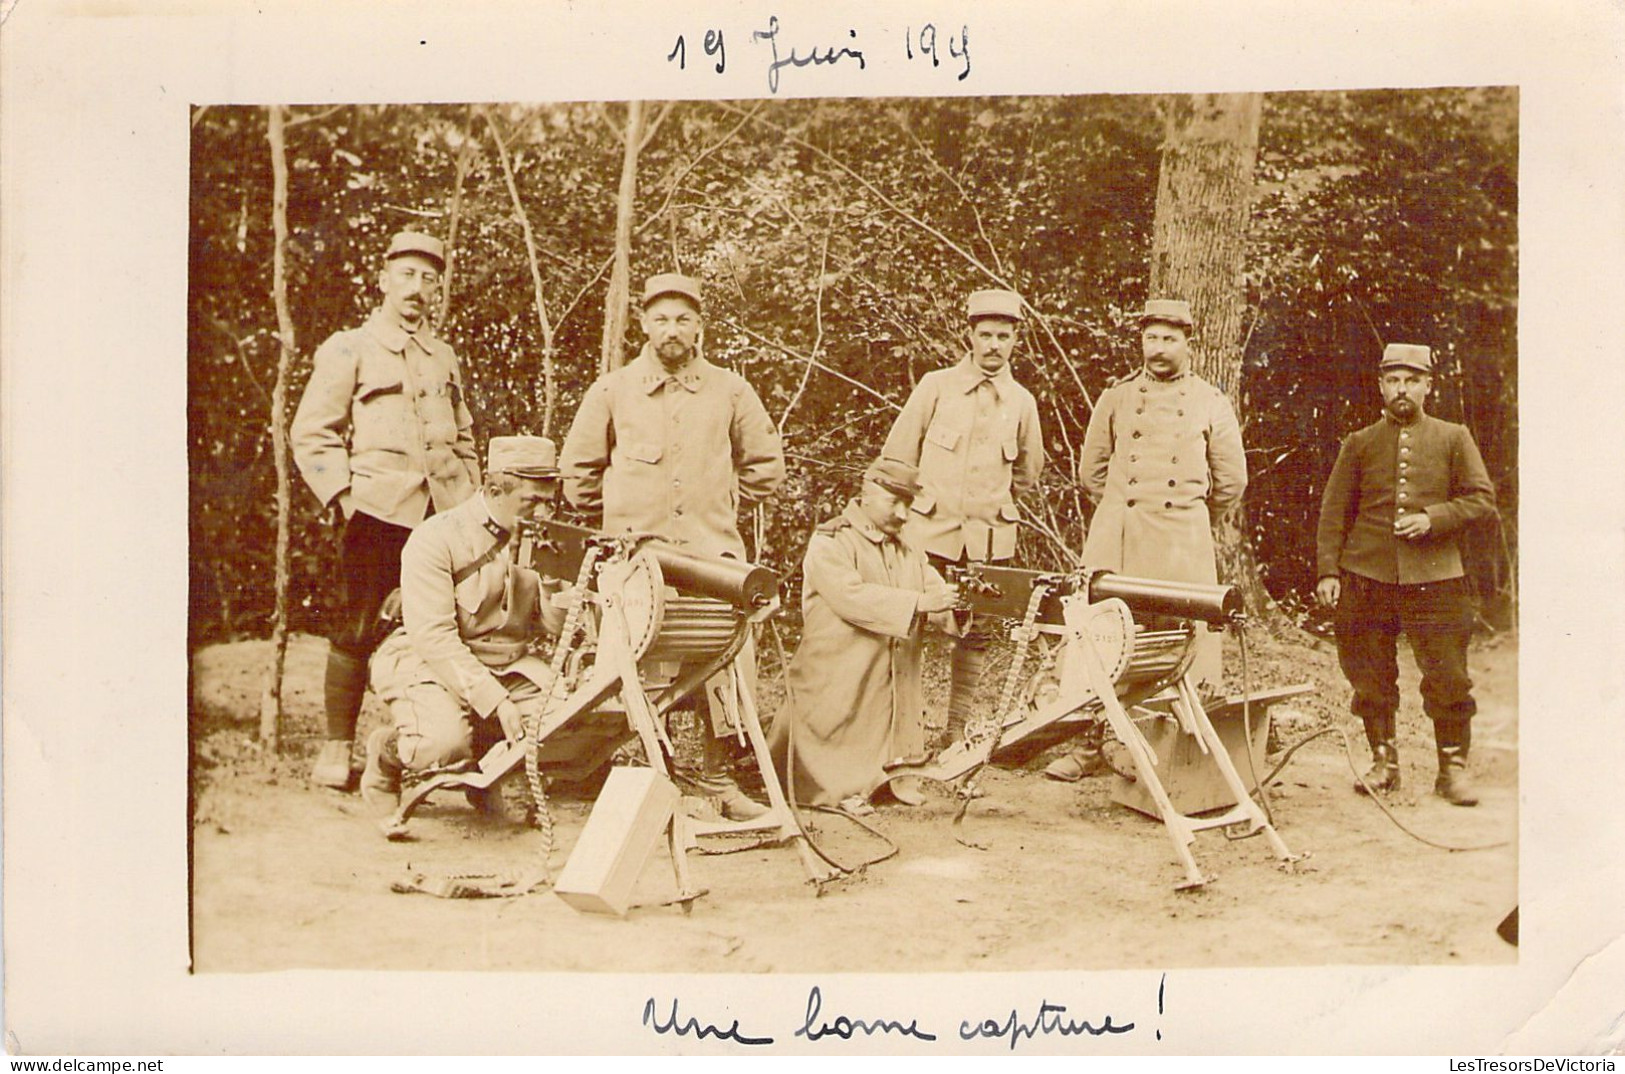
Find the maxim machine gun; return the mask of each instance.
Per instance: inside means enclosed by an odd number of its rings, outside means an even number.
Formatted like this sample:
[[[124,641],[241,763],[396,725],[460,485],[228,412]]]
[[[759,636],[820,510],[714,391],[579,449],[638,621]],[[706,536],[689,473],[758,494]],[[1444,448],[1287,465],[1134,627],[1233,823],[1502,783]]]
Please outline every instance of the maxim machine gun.
[[[603,768],[622,745],[639,738],[650,766],[640,799],[627,799],[605,809],[616,776],[632,773],[616,767],[556,889],[576,906],[625,912],[625,899],[572,899],[565,885],[602,812],[640,814],[631,822],[657,832],[665,825],[679,896],[685,905],[700,893],[690,886],[685,854],[703,834],[761,831],[795,843],[810,877],[824,879],[775,777],[750,686],[737,660],[753,626],[778,611],[778,576],[763,567],[727,558],[695,555],[650,535],[606,536],[558,521],[522,522],[519,557],[545,576],[574,580],[564,625],[551,657],[552,687],[538,711],[526,713],[526,738],[493,746],[473,770],[436,773],[406,792],[390,825],[399,832],[416,807],[437,790],[488,790],[523,765],[537,806],[545,811],[545,780],[550,777],[579,780]],[[675,752],[662,717],[708,684],[728,713],[736,734],[754,750],[770,803],[766,815],[750,821],[700,821],[685,816],[666,777]],[[647,856],[629,849],[635,838],[598,834],[599,849],[620,842],[601,873],[619,873],[624,896]]]
[[[964,738],[924,765],[894,765],[892,776],[914,775],[946,782],[971,776],[997,752],[1040,733],[1103,718],[1131,757],[1134,772],[1133,797],[1118,800],[1161,818],[1186,872],[1185,888],[1207,883],[1189,848],[1199,830],[1245,826],[1247,834],[1263,834],[1278,859],[1293,859],[1265,813],[1252,798],[1189,676],[1199,621],[1217,627],[1242,624],[1244,605],[1235,587],[1134,578],[1105,572],[1050,574],[977,564],[954,572],[963,607],[977,614],[1017,620],[1010,633],[1017,648],[994,713],[967,726]],[[1148,712],[1160,706],[1178,727],[1172,738],[1194,745],[1195,763],[1217,773],[1232,805],[1217,815],[1196,817],[1177,810],[1165,785],[1168,767],[1127,710],[1144,702]],[[1022,673],[1030,646],[1045,636],[1056,640],[1046,648],[1044,667],[1024,683]],[[1227,708],[1265,705],[1309,688],[1289,687],[1225,703]],[[1211,812],[1216,806],[1205,803],[1193,812]],[[1243,748],[1255,749],[1250,733]]]

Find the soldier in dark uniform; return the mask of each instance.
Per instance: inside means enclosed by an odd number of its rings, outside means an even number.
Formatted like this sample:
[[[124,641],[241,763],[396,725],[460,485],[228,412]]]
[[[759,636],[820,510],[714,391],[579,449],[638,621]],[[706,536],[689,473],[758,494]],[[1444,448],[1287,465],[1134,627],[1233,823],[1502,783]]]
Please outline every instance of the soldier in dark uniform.
[[[1397,635],[1405,632],[1420,670],[1424,712],[1433,721],[1438,757],[1437,793],[1455,805],[1474,806],[1478,800],[1467,775],[1471,717],[1477,712],[1466,662],[1473,617],[1458,540],[1464,525],[1496,515],[1494,489],[1471,434],[1464,426],[1427,416],[1423,407],[1431,388],[1432,353],[1426,346],[1393,343],[1386,347],[1378,372],[1385,413],[1381,420],[1350,435],[1343,443],[1323,496],[1317,539],[1318,601],[1336,609],[1335,626],[1340,662],[1353,690],[1352,710],[1362,719],[1374,761],[1357,790],[1389,791],[1401,785],[1394,724],[1398,706]]]

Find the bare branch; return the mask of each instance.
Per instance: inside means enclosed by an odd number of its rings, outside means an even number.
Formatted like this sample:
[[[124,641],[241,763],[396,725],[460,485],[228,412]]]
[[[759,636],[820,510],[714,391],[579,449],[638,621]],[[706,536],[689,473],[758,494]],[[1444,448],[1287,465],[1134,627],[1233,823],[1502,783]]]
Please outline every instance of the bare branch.
[[[780,342],[766,337],[746,326],[724,318],[721,323],[726,324],[761,343],[799,360],[807,362],[811,366],[848,383],[886,404],[891,410],[902,411],[902,406],[892,401],[878,391],[864,383],[819,362],[811,355],[803,353]]]
[[[514,175],[506,144],[493,116],[487,111],[484,116],[498,150],[515,217],[522,228],[533,285],[534,301],[543,340],[542,364],[544,397],[542,431],[543,436],[550,435],[557,393],[553,348],[553,329],[547,315],[536,243],[531,225],[522,203]]]
[[[833,165],[856,181],[889,209],[906,221],[935,238],[1000,287],[1014,291],[1018,289],[1002,273],[987,265],[974,254],[936,227],[900,205],[854,169],[823,148],[794,134],[782,127],[752,114],[748,118],[775,132],[787,141],[806,149]],[[1049,325],[1045,314],[1023,298],[1023,306],[1029,311],[1072,376],[1084,405],[1092,411],[1093,401],[1075,367]],[[719,101],[717,107],[735,114],[743,114],[741,109]]]
[[[660,125],[673,109],[676,102],[668,101],[662,104],[660,109],[647,126],[639,143],[640,152],[649,145]]]
[[[284,127],[292,127],[307,122],[318,121],[334,114],[344,109],[348,105],[336,105],[319,112],[288,119],[284,122]]]

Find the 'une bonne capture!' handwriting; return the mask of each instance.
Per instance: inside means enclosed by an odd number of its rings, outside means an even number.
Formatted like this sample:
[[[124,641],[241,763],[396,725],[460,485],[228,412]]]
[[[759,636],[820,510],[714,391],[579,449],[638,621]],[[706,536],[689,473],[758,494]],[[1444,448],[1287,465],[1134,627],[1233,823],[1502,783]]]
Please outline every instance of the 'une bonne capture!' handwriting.
[[[858,30],[849,28],[843,45],[812,46],[803,52],[793,45],[781,54],[780,18],[774,15],[769,17],[767,29],[751,31],[751,45],[767,44],[769,49],[767,76],[770,93],[779,91],[781,73],[785,68],[828,67],[843,65],[848,69],[868,70],[866,53],[858,46]],[[948,59],[963,61],[956,80],[964,81],[971,72],[967,25],[961,25],[957,35],[939,32],[935,24],[927,23],[917,30],[907,26],[904,35],[904,55],[907,60],[929,60],[933,68],[942,66],[944,46]],[[705,29],[702,44],[705,57],[713,59],[712,68],[716,74],[724,74],[727,64],[727,40],[722,28]],[[665,60],[685,70],[688,56],[686,35],[680,33]]]
[[[1132,1033],[1137,1023],[1115,1024],[1110,1013],[1097,1023],[1066,1017],[1068,1006],[1043,999],[1029,1018],[1013,1006],[1006,1015],[962,1019],[958,1026],[958,1038],[965,1041],[980,1039],[1007,1040],[1012,1053],[1022,1041],[1042,1036],[1112,1036]],[[830,1038],[847,1041],[856,1037],[897,1036],[928,1042],[938,1041],[938,1034],[920,1026],[917,1018],[875,1017],[854,1017],[843,1013],[826,1016],[821,988],[815,984],[809,992],[802,1022],[791,1035],[812,1042]],[[762,1031],[743,1029],[737,1017],[726,1026],[680,1013],[678,998],[672,998],[668,1012],[663,1012],[651,996],[644,1004],[641,1023],[659,1035],[691,1036],[697,1039],[711,1038],[751,1046],[774,1044],[776,1038]],[[1158,992],[1158,1013],[1164,1010],[1165,976]]]

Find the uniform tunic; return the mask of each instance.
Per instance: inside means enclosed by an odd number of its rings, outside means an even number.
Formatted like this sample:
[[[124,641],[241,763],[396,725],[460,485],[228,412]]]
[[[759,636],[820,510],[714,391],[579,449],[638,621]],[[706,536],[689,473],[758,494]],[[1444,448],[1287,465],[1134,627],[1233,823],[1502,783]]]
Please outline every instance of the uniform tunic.
[[[1082,555],[1085,566],[1134,576],[1210,584],[1217,581],[1211,525],[1239,501],[1247,483],[1245,456],[1237,420],[1224,393],[1191,373],[1160,381],[1143,370],[1105,390],[1095,404],[1080,456],[1078,479],[1096,508]]]
[[[1013,496],[1036,488],[1045,460],[1037,404],[1030,392],[1015,381],[1008,366],[992,377],[985,376],[969,356],[957,365],[922,376],[890,432],[881,455],[917,465],[923,492],[915,498],[903,536],[910,544],[944,560],[1008,561],[1015,553],[1019,513]]]
[[[1344,570],[1384,583],[1410,585],[1464,576],[1458,537],[1465,524],[1495,516],[1495,490],[1472,436],[1464,426],[1423,415],[1406,427],[1387,417],[1350,435],[1343,443],[1324,493],[1317,537],[1317,578],[1334,577]],[[1430,516],[1430,533],[1413,541],[1396,538],[1392,529],[1399,516],[1421,511]]]
[[[919,659],[925,619],[917,609],[926,587],[942,580],[923,554],[874,527],[854,500],[839,517],[817,527],[804,558],[803,639],[789,666],[786,701],[768,735],[777,771],[800,803],[835,805],[850,795],[868,796],[885,780],[884,763],[897,757],[918,755],[924,751],[924,709]],[[787,762],[793,747],[794,777]]]
[[[679,373],[669,375],[647,344],[634,361],[598,379],[586,392],[562,449],[560,463],[567,499],[579,509],[603,515],[603,530],[609,533],[648,532],[663,535],[698,553],[745,555],[737,524],[740,503],[766,500],[777,490],[786,473],[778,431],[752,388],[741,375],[712,365],[696,355]]]
[[[549,601],[560,585],[514,563],[510,536],[492,521],[482,493],[451,511],[434,516],[412,533],[401,555],[402,627],[384,642],[372,662],[372,683],[395,717],[401,761],[410,769],[438,766],[471,757],[474,731],[468,713],[489,718],[504,699],[534,700],[551,677],[547,663],[527,650],[530,642],[542,631],[556,635],[564,614]],[[456,575],[483,560],[483,564],[455,583]]]
[[[480,472],[469,410],[464,402],[459,363],[453,349],[423,326],[410,334],[377,310],[360,328],[335,333],[316,351],[312,373],[290,427],[291,449],[302,476],[324,506],[338,499],[347,517],[357,510],[394,525],[411,528],[424,518],[431,500],[436,511],[446,511],[469,498],[479,486]]]
[[[1387,417],[1350,435],[1343,443],[1323,496],[1317,538],[1317,577],[1341,577],[1342,584],[1334,622],[1340,663],[1352,687],[1351,710],[1364,721],[1372,744],[1392,743],[1399,702],[1397,636],[1406,633],[1419,668],[1424,712],[1434,722],[1439,746],[1468,746],[1470,722],[1477,709],[1466,659],[1474,613],[1457,541],[1466,524],[1495,516],[1494,488],[1471,434],[1464,426],[1423,415],[1407,426]],[[1392,529],[1400,516],[1424,511],[1430,519],[1430,532],[1414,540],[1396,537]]]

